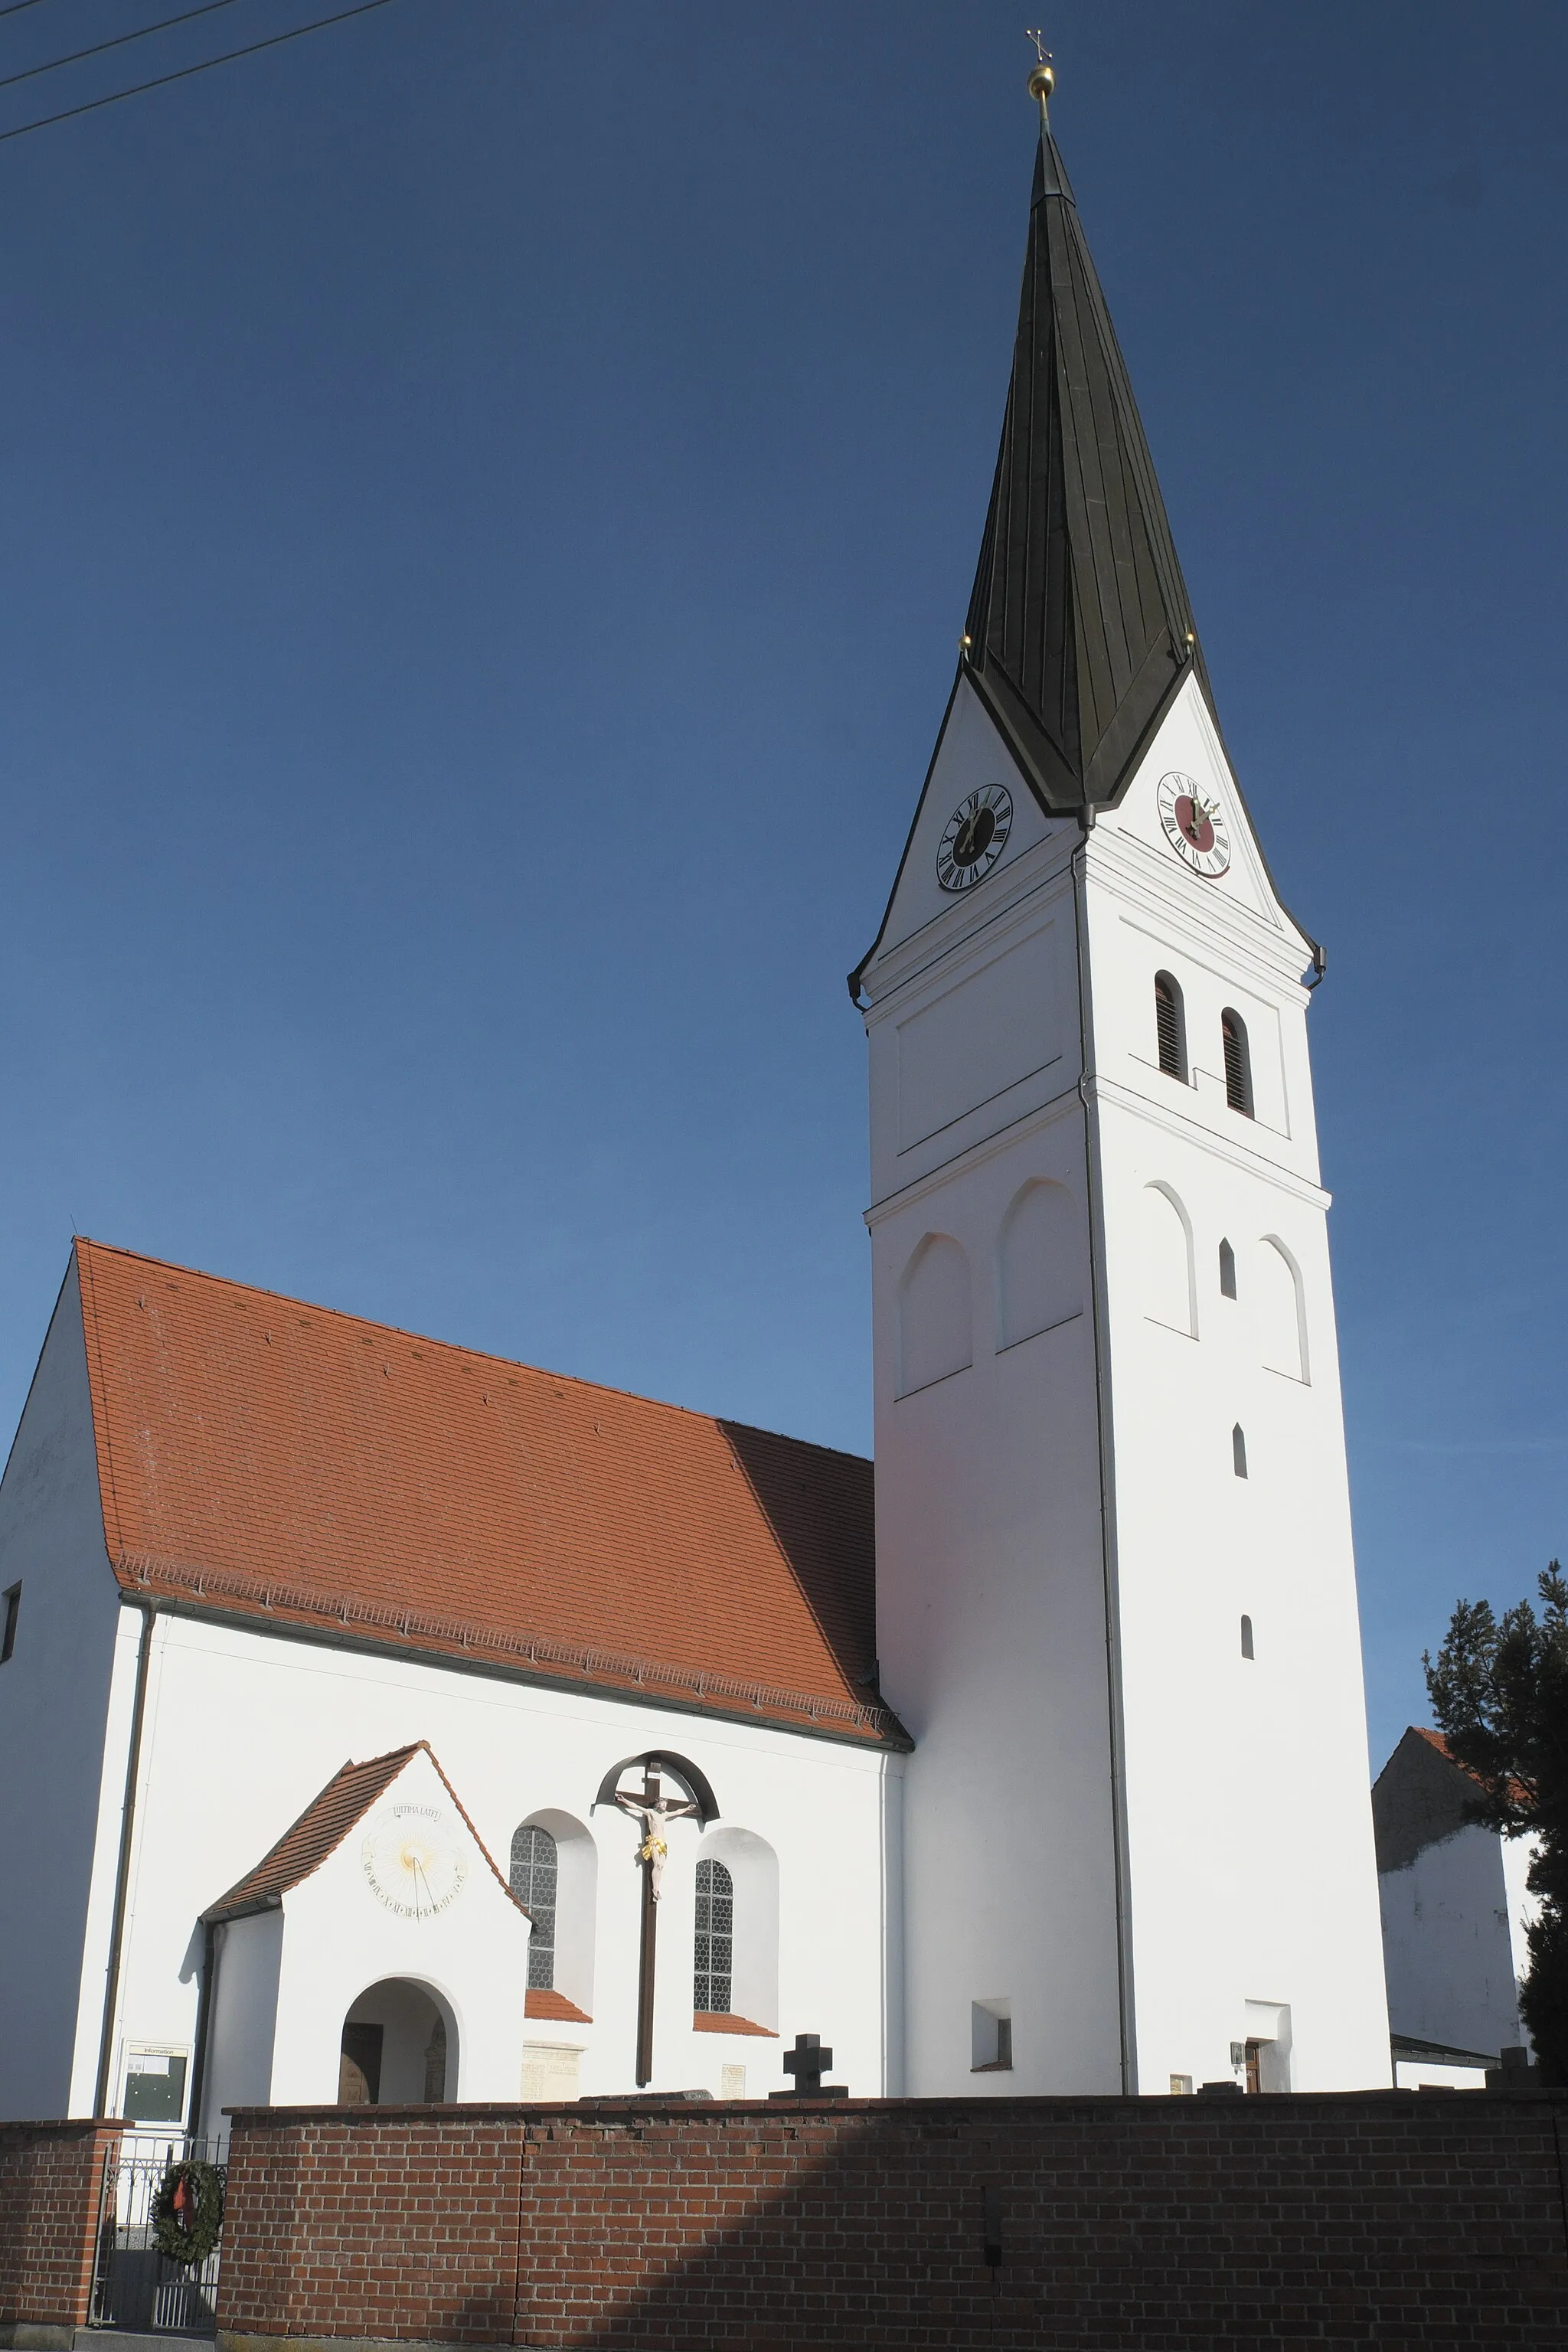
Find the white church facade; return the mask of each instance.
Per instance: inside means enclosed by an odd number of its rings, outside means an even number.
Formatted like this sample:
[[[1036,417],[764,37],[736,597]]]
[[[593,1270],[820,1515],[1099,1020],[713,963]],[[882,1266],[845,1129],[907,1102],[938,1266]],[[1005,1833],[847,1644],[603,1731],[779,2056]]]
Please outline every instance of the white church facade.
[[[1306,1033],[1319,953],[1280,900],[1231,770],[1147,446],[1058,152],[1044,121],[1001,457],[955,684],[880,931],[850,983],[869,1038],[875,1465],[83,1242],[76,1245],[0,1491],[0,1769],[5,1776],[0,2113],[101,2114],[211,2132],[234,2104],[778,2091],[791,2037],[820,2032],[855,2095],[1169,2094],[1219,2081],[1262,2092],[1386,2085],[1390,2064],[1337,1350]]]

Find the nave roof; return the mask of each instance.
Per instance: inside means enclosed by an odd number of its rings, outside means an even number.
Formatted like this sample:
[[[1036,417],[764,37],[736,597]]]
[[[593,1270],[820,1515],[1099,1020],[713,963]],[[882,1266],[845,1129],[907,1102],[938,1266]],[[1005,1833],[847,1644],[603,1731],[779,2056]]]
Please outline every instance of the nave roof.
[[[861,1458],[391,1328],[82,1239],[76,1244],[106,1547],[122,1588],[142,1596],[352,1643],[404,1649],[511,1675],[872,1743],[905,1740],[866,1682],[874,1652],[872,1465]]]

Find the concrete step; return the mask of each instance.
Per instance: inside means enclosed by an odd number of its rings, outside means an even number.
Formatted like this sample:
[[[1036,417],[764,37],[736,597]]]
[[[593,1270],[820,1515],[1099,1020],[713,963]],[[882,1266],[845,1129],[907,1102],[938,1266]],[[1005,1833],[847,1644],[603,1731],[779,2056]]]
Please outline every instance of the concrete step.
[[[171,2346],[193,2347],[195,2352],[201,2352],[201,2347],[213,2346],[215,2339],[211,2336],[175,2334],[172,2332],[134,2333],[106,2327],[83,2327],[74,2330],[74,2347],[84,2347],[84,2352],[168,2352]]]

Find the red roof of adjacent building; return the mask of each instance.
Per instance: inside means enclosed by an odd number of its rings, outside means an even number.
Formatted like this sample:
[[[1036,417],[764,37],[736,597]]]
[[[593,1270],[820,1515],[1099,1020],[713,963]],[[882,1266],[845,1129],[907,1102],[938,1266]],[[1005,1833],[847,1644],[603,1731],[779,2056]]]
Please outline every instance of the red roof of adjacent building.
[[[529,1916],[502,1875],[427,1742],[419,1740],[359,1764],[348,1760],[260,1862],[201,1916],[205,1923],[220,1922],[279,1906],[284,1895],[321,1867],[369,1810],[384,1794],[416,1754],[426,1754],[491,1872],[510,1900]]]
[[[865,1684],[874,1650],[872,1465],[859,1458],[468,1350],[83,1240],[76,1243],[107,1549],[125,1589],[265,1622],[470,1660],[477,1664],[876,1742],[904,1738]]]

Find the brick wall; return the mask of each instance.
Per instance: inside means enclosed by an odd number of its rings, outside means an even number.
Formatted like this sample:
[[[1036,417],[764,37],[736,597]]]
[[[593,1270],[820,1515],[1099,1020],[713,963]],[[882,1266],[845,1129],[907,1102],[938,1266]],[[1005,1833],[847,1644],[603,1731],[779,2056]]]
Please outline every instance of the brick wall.
[[[118,2146],[122,2127],[116,2123],[86,2121],[0,2124],[0,2327],[9,2335],[16,2326],[68,2329],[87,2323],[100,2188],[106,2153]]]
[[[939,2352],[972,2346],[1044,2352],[1192,2352],[1280,2343],[1554,2349],[1568,2342],[1568,2224],[1560,2148],[1568,2138],[1568,2099],[1510,2102],[1478,2095],[1386,2093],[1248,2100],[1007,2100],[593,2109],[581,2107],[246,2111],[235,2116],[218,2323],[231,2336],[394,2336],[456,2344],[797,2352],[852,2345],[870,2352]],[[987,2218],[1002,2261],[986,2262]]]

